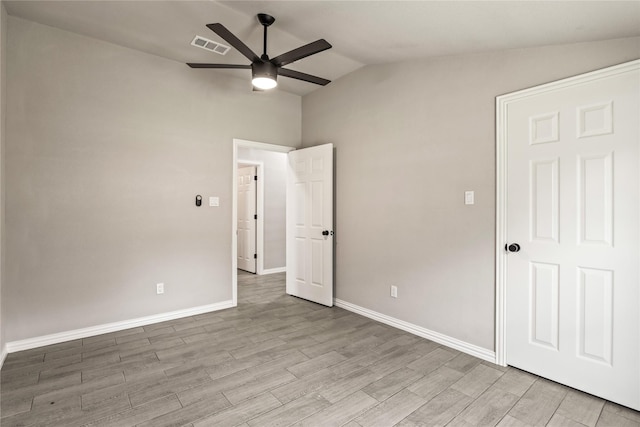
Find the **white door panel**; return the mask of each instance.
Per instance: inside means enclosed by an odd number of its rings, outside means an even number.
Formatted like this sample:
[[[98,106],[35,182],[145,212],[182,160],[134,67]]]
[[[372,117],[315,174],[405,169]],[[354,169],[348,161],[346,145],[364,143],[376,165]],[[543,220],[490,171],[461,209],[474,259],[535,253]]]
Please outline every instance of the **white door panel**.
[[[237,268],[256,274],[256,183],[255,179],[256,173],[256,169],[254,166],[238,168],[237,175],[238,190],[237,209],[237,228],[238,232],[237,241]]]
[[[635,65],[618,72],[603,72],[599,77],[575,78],[552,89],[527,91],[530,95],[515,97],[505,107],[506,170],[506,243],[519,243],[522,250],[506,255],[506,360],[509,364],[636,409],[640,409],[640,294],[638,290],[640,282],[640,179],[639,172],[640,63],[635,60]]]
[[[290,152],[287,183],[287,269],[286,290],[288,294],[296,296],[329,306],[333,305],[333,150],[332,143]]]

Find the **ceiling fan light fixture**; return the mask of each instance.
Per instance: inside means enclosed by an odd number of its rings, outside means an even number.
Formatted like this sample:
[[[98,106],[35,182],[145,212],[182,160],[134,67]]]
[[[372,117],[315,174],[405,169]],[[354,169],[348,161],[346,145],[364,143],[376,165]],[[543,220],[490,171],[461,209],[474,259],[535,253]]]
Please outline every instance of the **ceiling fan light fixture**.
[[[270,62],[254,62],[251,67],[252,67],[252,85],[258,89],[265,90],[274,89],[277,85],[277,67]]]
[[[272,89],[276,87],[278,82],[274,79],[270,77],[258,77],[260,76],[252,78],[252,82],[253,86],[257,88],[257,89],[266,90]]]

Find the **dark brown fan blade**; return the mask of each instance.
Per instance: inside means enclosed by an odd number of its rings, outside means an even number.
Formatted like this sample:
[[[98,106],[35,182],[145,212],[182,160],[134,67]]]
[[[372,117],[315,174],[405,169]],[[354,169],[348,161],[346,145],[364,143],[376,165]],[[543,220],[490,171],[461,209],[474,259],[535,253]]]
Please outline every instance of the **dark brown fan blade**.
[[[260,57],[257,55],[247,46],[226,28],[222,24],[218,23],[205,25],[237,50],[251,61],[256,62],[260,61]]]
[[[324,86],[332,81],[325,79],[315,76],[300,72],[288,69],[282,68],[278,68],[278,75],[279,75],[296,79]]]
[[[202,63],[187,63],[188,66],[192,68],[208,68],[231,69],[251,69],[251,65],[246,65],[224,64]]]
[[[272,63],[280,67],[289,64],[298,60],[320,52],[328,49],[333,46],[326,41],[327,40],[321,39],[303,46],[280,55],[271,60]]]

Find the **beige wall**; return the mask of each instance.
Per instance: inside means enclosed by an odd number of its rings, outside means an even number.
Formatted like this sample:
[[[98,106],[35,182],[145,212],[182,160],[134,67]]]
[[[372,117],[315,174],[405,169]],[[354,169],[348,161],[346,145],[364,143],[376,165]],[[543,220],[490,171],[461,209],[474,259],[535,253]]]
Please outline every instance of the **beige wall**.
[[[8,94],[6,156],[6,217],[7,267],[4,285],[6,340],[12,341],[231,300],[231,220],[232,138],[295,146],[300,141],[301,97],[281,92],[253,94],[249,82],[210,71],[189,69],[186,65],[9,16],[8,43]],[[220,197],[220,208],[194,207],[195,194]],[[154,284],[165,282],[165,294],[157,297]]]
[[[495,96],[640,57],[640,38],[420,60],[404,63],[365,67],[303,98],[303,146],[332,142],[336,148],[336,297],[343,300],[490,350],[494,350],[495,175]],[[464,206],[464,190],[475,190],[476,205]],[[398,285],[398,299],[389,298],[389,285]]]
[[[237,154],[239,159],[244,160],[259,161],[264,162],[264,269],[278,269],[286,266],[286,193],[287,157],[286,153],[268,151],[244,147],[240,147]]]
[[[5,132],[6,128],[5,124],[6,100],[6,52],[7,16],[4,4],[0,3],[0,355],[5,353],[5,327],[6,327],[4,306],[5,302],[5,298],[3,298],[4,289],[5,263],[5,185]]]
[[[0,33],[7,44],[7,75],[6,150],[2,155],[6,208],[1,236],[7,242],[0,283],[2,343],[229,300],[231,296],[230,260],[232,137],[295,146],[302,137],[305,147],[331,141],[336,147],[336,297],[488,349],[493,349],[495,180],[494,103],[497,95],[640,57],[640,38],[432,59],[406,63],[365,67],[311,94],[301,98],[284,93],[254,94],[245,82],[45,26],[11,17]],[[194,194],[220,197],[221,208],[193,207]],[[463,191],[476,190],[476,205],[464,206]],[[390,284],[399,286],[399,299],[388,298]],[[165,296],[155,296],[156,282],[165,282]]]

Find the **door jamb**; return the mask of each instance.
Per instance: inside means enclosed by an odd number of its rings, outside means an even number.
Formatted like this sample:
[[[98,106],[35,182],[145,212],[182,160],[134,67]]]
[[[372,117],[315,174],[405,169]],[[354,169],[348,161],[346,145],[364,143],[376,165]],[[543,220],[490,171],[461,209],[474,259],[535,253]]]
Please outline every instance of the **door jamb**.
[[[287,153],[296,149],[295,147],[284,146],[233,138],[232,171],[232,212],[231,219],[232,223],[231,228],[231,257],[232,261],[231,265],[232,289],[232,306],[237,306],[237,195],[238,187],[237,178],[238,148],[252,148],[267,151]]]
[[[496,249],[496,283],[495,344],[496,364],[507,367],[506,340],[506,322],[507,264],[507,254],[503,246],[508,242],[507,228],[507,173],[508,169],[507,156],[507,110],[510,103],[524,98],[563,88],[579,85],[587,82],[626,72],[640,66],[640,60],[632,61],[563,79],[496,97]]]
[[[496,246],[495,250],[496,262],[496,299],[495,304],[496,308],[495,319],[495,363],[502,366],[507,366],[506,361],[506,272],[507,263],[506,254],[502,246],[507,240],[507,164],[506,127],[507,121],[506,112],[510,94],[496,97]]]

